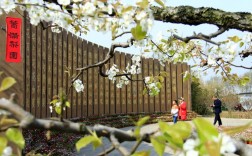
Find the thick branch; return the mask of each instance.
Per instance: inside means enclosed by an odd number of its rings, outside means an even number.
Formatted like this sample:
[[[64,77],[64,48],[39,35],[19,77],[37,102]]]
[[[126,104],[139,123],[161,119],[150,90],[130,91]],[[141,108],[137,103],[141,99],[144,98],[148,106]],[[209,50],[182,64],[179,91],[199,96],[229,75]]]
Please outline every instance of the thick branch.
[[[189,25],[212,24],[217,26],[221,28],[231,29],[235,29],[243,31],[247,31],[252,32],[252,14],[243,12],[228,12],[218,9],[211,8],[205,7],[196,8],[189,6],[168,7],[162,8],[154,6],[151,7],[151,8],[153,12],[155,20],[166,22],[175,23],[177,23]]]

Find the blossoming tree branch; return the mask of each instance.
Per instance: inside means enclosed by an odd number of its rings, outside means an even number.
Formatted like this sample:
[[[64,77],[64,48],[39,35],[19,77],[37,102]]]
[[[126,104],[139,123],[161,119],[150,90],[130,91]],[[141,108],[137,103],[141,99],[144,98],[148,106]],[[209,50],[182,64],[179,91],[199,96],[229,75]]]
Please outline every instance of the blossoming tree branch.
[[[133,75],[141,73],[141,62],[142,54],[148,52],[152,52],[159,61],[161,65],[168,63],[186,62],[193,59],[195,62],[194,68],[199,72],[211,69],[223,76],[223,79],[244,84],[248,81],[248,77],[238,77],[237,73],[232,73],[232,67],[238,67],[246,69],[252,69],[252,65],[240,65],[234,63],[235,58],[240,57],[247,59],[252,53],[251,48],[252,14],[241,12],[226,12],[218,9],[210,8],[195,8],[188,6],[169,7],[161,0],[138,0],[126,5],[120,1],[112,0],[0,0],[0,14],[7,13],[20,9],[27,12],[30,23],[35,26],[41,24],[44,29],[52,29],[53,32],[58,33],[64,28],[72,33],[86,35],[90,29],[101,32],[110,32],[112,37],[113,42],[104,60],[84,67],[77,68],[78,73],[71,81],[71,85],[69,89],[75,88],[77,92],[84,91],[84,86],[79,78],[83,71],[93,68],[99,68],[100,75],[107,77],[112,81],[120,88],[132,81],[143,81],[145,85],[145,92],[153,96],[158,94],[162,85],[163,78],[167,73],[161,72],[157,75],[147,75],[141,80],[133,79]],[[37,119],[27,112],[15,105],[12,100],[0,99],[0,108],[10,113],[6,115],[7,120],[11,115],[17,122],[8,119],[9,124],[0,130],[6,130],[6,137],[0,137],[1,141],[1,146],[0,153],[3,153],[8,141],[16,143],[20,148],[24,148],[24,142],[22,136],[16,127],[27,128],[36,128],[89,134],[76,143],[77,150],[92,142],[94,147],[102,145],[100,137],[108,137],[112,143],[112,147],[101,154],[105,154],[117,149],[123,155],[148,155],[147,151],[139,152],[135,152],[142,141],[151,142],[159,155],[163,154],[165,145],[169,145],[180,154],[184,155],[197,154],[219,155],[228,152],[233,152],[248,156],[252,149],[241,143],[231,139],[230,137],[224,134],[219,134],[213,126],[202,119],[197,119],[193,121],[196,128],[197,136],[188,123],[180,123],[171,127],[161,122],[159,124],[162,135],[156,136],[156,131],[149,134],[140,135],[140,128],[148,119],[148,117],[139,120],[136,124],[136,129],[132,132],[125,132],[117,129],[104,126],[86,127],[85,125],[66,121],[61,117],[60,121]],[[188,25],[210,24],[216,26],[217,30],[209,34],[201,33],[194,33],[190,36],[179,36],[176,30],[166,29],[170,32],[170,36],[163,36],[157,39],[150,32],[155,20],[167,23],[178,23]],[[132,57],[132,64],[123,69],[114,64],[108,69],[106,65],[113,56],[117,47],[127,48],[131,46],[138,48],[141,53]],[[52,106],[59,115],[66,107],[71,107],[67,99],[68,93],[61,93],[51,102]],[[215,37],[219,36],[230,29],[235,29],[248,32],[241,38],[235,35],[229,37],[222,41],[214,41]],[[137,142],[134,147],[129,151],[119,144],[124,141],[131,141],[136,140]],[[117,39],[123,36],[130,37],[124,42],[118,42]],[[13,81],[4,81],[5,89],[11,86]],[[191,73],[185,72],[183,78],[188,78]],[[245,125],[243,128],[248,127],[252,125]],[[204,42],[208,46],[202,46]],[[18,139],[12,136],[18,136]]]

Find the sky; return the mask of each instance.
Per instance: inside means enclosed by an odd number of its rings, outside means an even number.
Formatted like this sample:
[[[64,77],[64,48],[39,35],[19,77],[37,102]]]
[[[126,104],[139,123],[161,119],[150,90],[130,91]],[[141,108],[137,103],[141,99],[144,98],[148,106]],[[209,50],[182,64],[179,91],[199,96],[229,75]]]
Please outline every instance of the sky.
[[[179,0],[166,0],[166,6],[174,6],[189,5],[195,7],[211,7],[220,9],[225,11],[236,12],[248,12],[252,13],[252,0],[240,0],[242,1],[234,0]],[[191,26],[180,24],[173,24],[156,21],[151,31],[151,34],[157,34],[161,32],[163,33],[167,30],[176,28],[178,31],[178,35],[185,37],[193,34],[193,32],[200,33],[208,34],[216,31],[217,27],[212,25],[204,24],[197,26]],[[86,36],[82,36],[87,40],[93,42],[106,47],[109,47],[112,42],[110,33],[103,34],[105,33],[99,33],[94,31],[90,31]],[[234,36],[236,35],[242,37],[245,33],[235,30],[230,30],[213,40],[217,41],[226,39],[229,36]],[[116,50],[128,53],[135,53],[139,50],[132,47],[125,49],[121,48]],[[202,74],[203,80],[209,80],[212,76],[216,76],[211,70],[206,74]],[[238,68],[233,68],[233,72],[238,73],[240,76],[249,70]],[[251,64],[251,61],[245,60],[243,63],[244,65]],[[127,36],[118,40],[116,41],[123,41],[127,40]],[[241,60],[237,59],[235,64],[242,64]],[[188,62],[188,64],[192,64],[192,62]],[[128,3],[130,1],[124,1]]]

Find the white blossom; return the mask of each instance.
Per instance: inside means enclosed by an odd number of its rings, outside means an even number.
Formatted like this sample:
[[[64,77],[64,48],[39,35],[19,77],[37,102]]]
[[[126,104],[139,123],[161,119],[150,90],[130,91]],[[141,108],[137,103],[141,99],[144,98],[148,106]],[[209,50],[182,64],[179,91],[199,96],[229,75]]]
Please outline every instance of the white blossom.
[[[14,0],[1,0],[0,3],[0,7],[7,13],[8,13],[13,10],[16,6],[15,5]]]
[[[53,112],[53,108],[50,104],[49,108],[51,113]]]
[[[73,0],[73,2],[80,2],[84,0],[82,0]]]
[[[84,89],[84,85],[83,85],[81,80],[79,79],[78,79],[74,81],[73,85],[77,92],[81,92],[82,90],[82,93]]]
[[[145,77],[145,83],[148,83],[150,81],[150,77]]]
[[[57,0],[59,4],[66,6],[70,4],[70,0]]]
[[[2,156],[12,156],[12,154],[13,152],[11,147],[10,146],[6,146],[8,147],[5,147],[2,153]]]
[[[57,107],[61,107],[61,102],[58,102],[54,105]]]

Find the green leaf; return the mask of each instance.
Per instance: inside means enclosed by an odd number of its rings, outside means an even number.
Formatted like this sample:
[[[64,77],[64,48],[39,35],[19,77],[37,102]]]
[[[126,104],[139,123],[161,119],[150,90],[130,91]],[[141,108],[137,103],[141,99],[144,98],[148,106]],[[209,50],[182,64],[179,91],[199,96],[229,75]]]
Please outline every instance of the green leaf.
[[[4,78],[1,84],[0,88],[0,92],[5,90],[9,88],[15,84],[16,82],[17,81],[13,78],[11,77],[8,77]]]
[[[0,136],[0,154],[1,156],[3,151],[7,145],[8,141],[6,137],[2,136]]]
[[[57,99],[55,99],[51,101],[50,104],[56,105],[55,104],[60,100]]]
[[[79,152],[81,148],[85,147],[89,144],[95,140],[94,136],[89,135],[87,136],[86,136],[82,138],[78,141],[77,140],[76,147],[77,151]]]
[[[153,146],[155,151],[156,151],[159,156],[162,156],[164,152],[165,146],[165,141],[163,139],[156,137],[158,138],[151,137],[151,142]]]
[[[170,75],[169,74],[168,72],[161,71],[163,72],[160,72],[160,76],[166,77]]]
[[[160,82],[156,82],[156,85],[159,89],[162,88],[162,84]]]
[[[136,127],[134,131],[134,134],[137,139],[141,138],[140,137],[140,127]]]
[[[131,29],[131,32],[133,36],[136,40],[140,40],[144,39],[147,33],[147,32],[142,30],[142,27],[138,24],[136,27]]]
[[[102,143],[102,139],[100,138],[98,138],[97,134],[95,132],[93,133],[92,134],[94,138],[93,143],[92,141],[93,145],[94,150],[95,149],[101,145]]]
[[[219,141],[217,144],[215,141],[210,141],[212,140],[206,142],[204,147],[206,150],[207,151],[203,150],[200,152],[202,152],[201,155],[218,156],[222,155],[220,153],[220,147],[219,143],[220,145]]]
[[[244,42],[240,42],[239,46],[242,47],[244,44]]]
[[[154,1],[160,5],[160,6],[165,7],[164,2],[161,0],[156,0]]]
[[[215,137],[219,136],[218,135],[218,132],[216,128],[207,120],[202,118],[197,118],[193,120],[193,122],[197,130],[199,138],[203,143],[209,140],[212,140],[214,136]]]
[[[65,104],[67,108],[68,106],[70,109],[70,102],[68,101],[67,100]]]
[[[136,126],[141,126],[147,122],[150,118],[149,116],[145,116],[145,117],[139,119],[137,123],[136,122]]]
[[[133,154],[130,156],[150,156],[150,151],[138,151]]]
[[[55,109],[56,113],[60,115],[61,113],[61,107],[55,107]]]
[[[5,72],[1,71],[0,71],[0,76]]]
[[[189,123],[185,122],[177,122],[176,124],[172,125],[168,125],[167,123],[160,121],[159,124],[160,131],[163,133],[165,138],[170,144],[173,148],[182,148],[183,146],[183,140],[189,137],[191,133],[192,129],[191,125]]]
[[[157,77],[159,78],[160,82],[164,82],[164,77],[162,76]]]
[[[22,134],[20,130],[15,128],[10,128],[6,131],[6,135],[8,139],[9,140],[11,141],[17,145],[22,149],[24,148],[25,142]]]
[[[169,126],[166,122],[160,121],[158,122],[160,131],[163,133],[169,130]]]
[[[227,38],[236,43],[242,40],[243,39],[241,39],[237,36],[232,36],[234,37],[229,37]]]
[[[143,0],[141,1],[136,3],[139,7],[143,8],[147,8],[149,3],[148,0]]]

